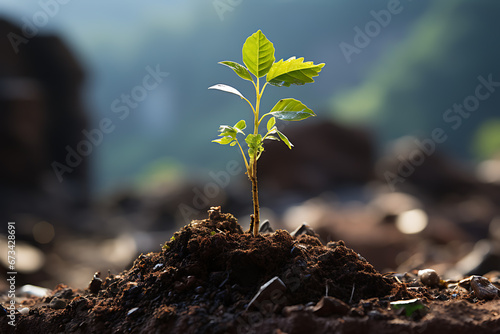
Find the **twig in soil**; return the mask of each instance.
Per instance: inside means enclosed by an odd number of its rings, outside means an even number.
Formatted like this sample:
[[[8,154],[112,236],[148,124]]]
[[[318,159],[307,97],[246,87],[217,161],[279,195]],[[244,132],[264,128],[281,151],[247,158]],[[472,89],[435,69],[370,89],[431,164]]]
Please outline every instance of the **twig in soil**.
[[[248,232],[251,233],[253,233],[254,219],[254,215],[252,214],[251,213],[250,218],[251,218],[250,227]]]
[[[355,289],[355,283],[353,283],[353,286],[349,302],[349,304],[351,304],[353,297]]]

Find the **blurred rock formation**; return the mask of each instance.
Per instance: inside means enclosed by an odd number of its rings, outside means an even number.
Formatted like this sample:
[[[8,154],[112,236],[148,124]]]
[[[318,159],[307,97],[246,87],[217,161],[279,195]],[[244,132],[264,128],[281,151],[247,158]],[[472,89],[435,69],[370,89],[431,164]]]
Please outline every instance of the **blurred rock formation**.
[[[84,78],[84,71],[78,61],[60,37],[37,34],[16,45],[12,44],[12,36],[25,37],[21,28],[5,20],[0,19],[0,92],[0,154],[2,161],[0,165],[0,216],[3,221],[12,220],[20,223],[27,217],[32,217],[24,224],[20,224],[18,233],[30,234],[31,225],[41,220],[70,224],[75,217],[74,210],[88,205],[88,171],[86,159],[71,172],[65,174],[63,182],[59,182],[51,166],[54,161],[64,162],[67,154],[66,146],[74,147],[82,138],[82,131],[87,125],[87,120],[80,94]]]

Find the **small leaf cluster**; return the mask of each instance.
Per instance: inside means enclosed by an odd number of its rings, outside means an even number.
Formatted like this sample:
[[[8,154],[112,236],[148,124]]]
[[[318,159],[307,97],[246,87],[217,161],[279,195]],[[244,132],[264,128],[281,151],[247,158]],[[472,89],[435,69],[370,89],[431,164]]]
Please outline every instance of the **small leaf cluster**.
[[[209,87],[209,89],[216,89],[237,95],[248,102],[254,114],[254,132],[247,135],[242,131],[246,128],[246,122],[241,120],[233,126],[221,125],[219,129],[219,138],[212,141],[224,145],[239,146],[248,170],[249,166],[246,157],[236,136],[240,133],[246,136],[245,141],[248,147],[248,155],[250,159],[250,165],[253,159],[258,160],[264,150],[263,146],[264,140],[282,140],[290,149],[294,146],[289,140],[276,126],[276,119],[287,121],[301,121],[316,114],[301,102],[292,98],[286,98],[279,101],[271,110],[260,117],[259,113],[261,97],[267,84],[280,87],[288,87],[292,85],[301,85],[314,82],[313,77],[318,76],[324,64],[313,64],[313,62],[304,62],[304,58],[293,57],[275,62],[275,51],[274,46],[260,30],[248,37],[243,46],[242,51],[243,65],[233,61],[222,61],[221,64],[230,68],[242,79],[253,82],[256,92],[256,101],[255,106],[235,88],[224,84],[219,84]],[[258,127],[265,117],[269,117],[267,124],[267,133],[263,135],[259,134]],[[266,75],[264,86],[260,88],[260,79]]]

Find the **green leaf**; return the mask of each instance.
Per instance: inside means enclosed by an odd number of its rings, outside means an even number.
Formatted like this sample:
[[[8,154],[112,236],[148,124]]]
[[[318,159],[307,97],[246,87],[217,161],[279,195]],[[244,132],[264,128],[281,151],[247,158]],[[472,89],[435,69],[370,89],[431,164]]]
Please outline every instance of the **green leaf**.
[[[312,116],[316,116],[315,113],[301,102],[292,98],[287,98],[279,101],[268,114],[281,120],[292,121],[299,121],[307,118]]]
[[[234,138],[235,138],[238,131],[233,127],[226,125],[220,125],[219,129],[218,131],[220,132],[219,136],[228,136]]]
[[[247,68],[240,64],[232,61],[222,61],[218,63],[226,66],[232,69],[237,75],[246,80],[253,81],[250,73]]]
[[[251,157],[263,151],[262,142],[262,136],[259,134],[255,135],[253,134],[249,134],[245,139],[246,142],[249,148],[248,153],[249,151],[249,156]]]
[[[276,140],[279,141],[279,138],[275,136],[269,135],[264,139]]]
[[[283,133],[278,130],[276,131],[281,140],[289,147],[290,150],[293,146],[293,145]]]
[[[222,145],[226,145],[230,143],[234,140],[234,138],[229,136],[227,136],[217,139],[211,141],[214,142],[218,143]]]
[[[244,134],[242,130],[246,128],[246,122],[243,120],[241,120],[235,124],[234,128],[238,130],[237,131],[243,134]]]
[[[271,68],[275,60],[274,54],[275,50],[273,45],[259,29],[257,32],[248,37],[243,46],[242,51],[243,61],[250,72],[259,78],[267,74]]]
[[[404,309],[406,317],[407,316],[408,317],[412,316],[415,312],[419,311],[425,313],[426,309],[425,305],[418,298],[414,298],[416,299],[395,301],[390,303],[391,308],[395,310]]]
[[[249,134],[245,139],[246,143],[250,146],[248,147],[258,147],[262,142],[262,137],[260,134],[254,135],[256,134]]]
[[[233,87],[223,84],[217,84],[207,88],[210,89],[214,89],[230,93],[240,96],[243,100],[244,97],[238,90]]]
[[[270,131],[274,125],[275,125],[276,121],[274,117],[271,117],[268,121],[267,126],[267,130]]]
[[[304,58],[296,59],[294,56],[285,61],[281,60],[273,64],[267,75],[266,80],[271,84],[277,86],[284,86],[288,87],[292,84],[301,85],[314,82],[315,81],[311,78],[319,75],[319,73],[325,64],[323,63],[316,65],[311,62],[304,62]]]

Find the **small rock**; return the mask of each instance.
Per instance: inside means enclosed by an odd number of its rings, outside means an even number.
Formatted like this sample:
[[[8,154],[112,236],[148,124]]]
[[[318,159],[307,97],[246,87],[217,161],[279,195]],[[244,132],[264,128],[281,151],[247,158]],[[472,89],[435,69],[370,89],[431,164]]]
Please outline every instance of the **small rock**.
[[[492,299],[498,296],[499,289],[492,284],[487,278],[480,276],[473,276],[470,283],[471,288],[475,295],[479,299]]]
[[[88,290],[89,289],[91,293],[97,294],[101,288],[103,282],[101,278],[98,276],[100,276],[100,272],[96,272],[93,277],[93,278],[89,284]]]
[[[57,298],[53,298],[51,302],[49,303],[49,307],[51,307],[53,309],[64,309],[66,306],[66,302],[61,299]]]
[[[270,233],[274,232],[274,231],[271,226],[268,220],[266,220],[260,225],[259,232],[262,233]]]
[[[349,312],[350,308],[347,304],[340,300],[336,298],[328,296],[324,296],[312,309],[313,313],[317,316],[322,317],[327,317],[335,314],[340,315],[345,315]]]
[[[27,284],[27,285],[22,286],[19,290],[19,295],[24,296],[34,296],[39,297],[41,298],[46,296],[49,295],[50,291],[51,290],[41,287]]]
[[[70,288],[67,288],[60,290],[56,292],[53,296],[53,298],[67,299],[71,299],[73,295],[73,290]]]
[[[22,315],[28,315],[29,313],[29,309],[28,307],[24,307],[24,308],[19,309],[19,313]]]
[[[304,223],[301,225],[292,232],[289,234],[293,237],[297,237],[301,235],[305,235],[316,236],[316,234],[312,228],[306,223]]]
[[[285,301],[284,294],[286,290],[286,286],[279,277],[276,276],[260,287],[260,289],[250,302],[248,305],[247,310],[253,308],[260,308],[264,303],[269,304],[269,303],[276,304],[280,304]]]
[[[422,270],[418,270],[418,276],[422,284],[423,284],[430,287],[438,287],[440,283],[440,278],[436,271],[432,269],[426,269]]]

